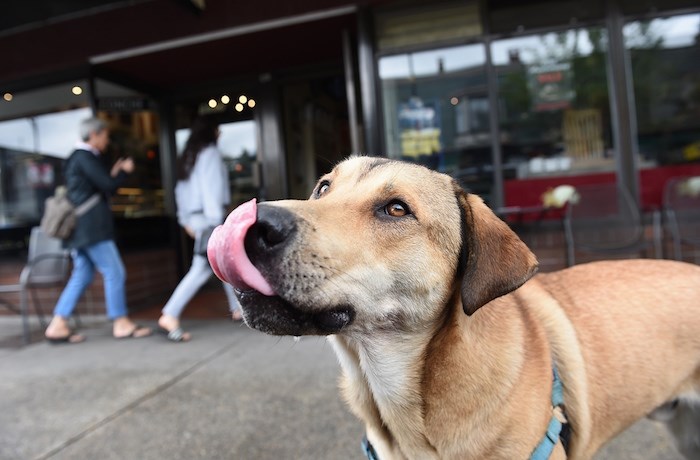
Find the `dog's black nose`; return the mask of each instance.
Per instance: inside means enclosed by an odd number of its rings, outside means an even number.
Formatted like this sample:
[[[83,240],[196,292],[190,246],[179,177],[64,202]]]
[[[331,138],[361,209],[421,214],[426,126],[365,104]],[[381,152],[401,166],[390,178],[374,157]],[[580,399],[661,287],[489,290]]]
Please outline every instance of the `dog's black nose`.
[[[257,260],[264,259],[266,255],[271,255],[285,248],[287,243],[295,233],[297,228],[295,215],[286,209],[275,206],[266,205],[263,203],[258,205],[256,222],[249,228],[244,241],[246,252],[253,263]]]

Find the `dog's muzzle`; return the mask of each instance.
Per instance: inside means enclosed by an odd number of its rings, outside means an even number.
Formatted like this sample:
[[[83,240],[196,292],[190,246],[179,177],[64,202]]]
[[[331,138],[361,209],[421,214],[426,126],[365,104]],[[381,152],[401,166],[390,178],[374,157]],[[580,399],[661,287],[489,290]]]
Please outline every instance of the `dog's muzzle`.
[[[353,321],[355,313],[351,306],[338,305],[321,309],[293,304],[284,299],[284,292],[278,292],[285,274],[280,272],[279,267],[289,244],[294,238],[297,232],[296,218],[289,210],[275,206],[265,205],[257,206],[254,198],[235,209],[227,218],[224,224],[216,228],[210,237],[207,253],[210,264],[217,277],[235,287],[242,307],[244,319],[249,326],[269,334],[280,335],[324,335],[336,333]]]

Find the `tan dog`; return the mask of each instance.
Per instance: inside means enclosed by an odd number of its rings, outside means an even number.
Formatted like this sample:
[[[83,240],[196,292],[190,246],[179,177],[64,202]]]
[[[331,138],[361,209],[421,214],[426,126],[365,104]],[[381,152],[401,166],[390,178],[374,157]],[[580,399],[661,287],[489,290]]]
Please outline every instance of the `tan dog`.
[[[589,459],[606,442],[652,410],[676,430],[680,448],[689,458],[700,458],[700,267],[672,261],[638,260],[592,263],[534,277],[538,262],[522,241],[475,196],[465,193],[451,178],[419,166],[377,158],[359,157],[344,161],[320,180],[309,201],[284,201],[242,205],[215,232],[209,244],[209,257],[217,276],[237,286],[246,324],[267,333],[281,335],[329,334],[342,368],[342,391],[353,412],[365,422],[368,438],[379,459],[527,459],[543,441],[550,422],[563,416],[552,407],[554,364],[563,382],[564,412],[572,433],[567,452],[555,433],[550,459]]]

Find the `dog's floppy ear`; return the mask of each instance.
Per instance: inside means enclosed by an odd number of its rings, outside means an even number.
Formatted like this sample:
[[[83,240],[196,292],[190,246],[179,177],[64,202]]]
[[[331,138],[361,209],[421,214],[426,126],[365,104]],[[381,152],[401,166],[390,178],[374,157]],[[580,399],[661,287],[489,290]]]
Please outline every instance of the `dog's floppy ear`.
[[[468,194],[455,184],[456,195],[462,214],[462,248],[461,261],[462,273],[461,296],[465,314],[470,315],[487,303],[518,288],[536,273],[538,266],[536,257],[516,234],[484,204],[481,198],[475,195]]]

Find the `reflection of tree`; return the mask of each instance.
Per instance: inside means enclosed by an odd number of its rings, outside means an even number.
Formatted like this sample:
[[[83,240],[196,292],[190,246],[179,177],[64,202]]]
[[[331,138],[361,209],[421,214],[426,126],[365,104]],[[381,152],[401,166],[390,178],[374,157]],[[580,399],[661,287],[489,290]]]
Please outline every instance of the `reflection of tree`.
[[[591,108],[597,109],[602,116],[603,128],[608,134],[604,136],[610,140],[609,127],[610,123],[609,98],[606,71],[606,59],[607,37],[602,29],[593,28],[584,30],[593,49],[589,54],[574,56],[572,60],[573,76],[573,82],[576,94],[572,107],[580,109]]]
[[[500,69],[500,96],[503,109],[502,128],[517,144],[543,142],[550,144],[546,152],[539,149],[532,154],[552,153],[561,139],[562,113],[561,108],[534,110],[535,100],[528,83],[528,68],[557,64],[565,64],[570,66],[571,78],[570,83],[573,90],[573,98],[570,102],[570,107],[576,109],[598,109],[603,116],[604,126],[609,127],[609,108],[606,71],[606,54],[607,38],[602,28],[578,29],[538,36],[541,46],[528,49],[520,49],[529,58],[526,63],[520,62],[520,54],[513,54],[509,65]],[[590,43],[590,50],[583,50],[581,45],[586,37]],[[566,91],[566,86],[561,90]]]
[[[603,126],[609,131],[610,123],[609,99],[606,69],[607,36],[603,28],[584,28],[543,35],[539,37],[540,46],[521,50],[529,56],[526,63],[520,62],[519,55],[515,54],[516,60],[511,59],[511,64],[501,69],[500,88],[500,95],[505,116],[502,124],[505,130],[520,142],[531,140],[537,136],[549,142],[557,142],[561,140],[561,110],[533,111],[533,99],[528,86],[528,68],[553,64],[567,64],[571,66],[571,83],[574,96],[569,105],[574,109],[597,109],[603,116]],[[583,47],[586,39],[591,46]],[[610,140],[610,132],[604,136]]]
[[[654,101],[657,97],[653,93],[665,94],[668,90],[667,86],[673,83],[663,76],[668,73],[668,68],[664,69],[659,60],[660,51],[663,47],[663,38],[656,35],[653,30],[651,21],[641,22],[628,26],[626,40],[630,49],[632,74],[637,116],[638,129],[642,132],[651,129],[653,124],[651,115]]]
[[[639,143],[642,153],[661,162],[685,162],[689,159],[684,152],[688,146],[698,141],[698,129],[700,125],[700,46],[696,35],[695,42],[684,45],[667,45],[664,40],[664,28],[674,28],[676,22],[672,19],[656,20],[635,23],[627,37],[630,51],[638,125]],[[659,35],[655,29],[657,24],[661,26]],[[639,34],[646,35],[646,39],[640,39]]]
[[[531,99],[529,90],[527,84],[527,77],[525,69],[521,67],[520,71],[510,72],[504,75],[500,82],[500,95],[505,106],[506,113],[510,114],[527,112],[531,106]]]

